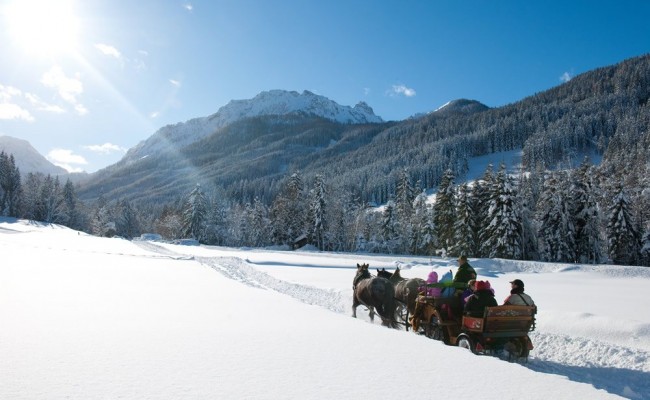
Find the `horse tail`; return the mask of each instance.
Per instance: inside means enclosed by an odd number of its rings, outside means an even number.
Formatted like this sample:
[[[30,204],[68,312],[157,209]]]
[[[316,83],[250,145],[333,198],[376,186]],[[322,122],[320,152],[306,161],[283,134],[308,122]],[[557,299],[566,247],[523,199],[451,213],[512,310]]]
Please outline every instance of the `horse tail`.
[[[396,327],[395,316],[397,305],[395,297],[395,291],[394,286],[389,282],[385,282],[376,293],[378,295],[377,300],[377,311],[385,325],[392,327]]]
[[[371,282],[370,295],[371,293],[372,302],[375,306],[379,315],[383,316],[384,312],[383,309],[384,309],[383,305],[387,287],[390,285],[386,279],[382,278],[383,279],[376,278]]]

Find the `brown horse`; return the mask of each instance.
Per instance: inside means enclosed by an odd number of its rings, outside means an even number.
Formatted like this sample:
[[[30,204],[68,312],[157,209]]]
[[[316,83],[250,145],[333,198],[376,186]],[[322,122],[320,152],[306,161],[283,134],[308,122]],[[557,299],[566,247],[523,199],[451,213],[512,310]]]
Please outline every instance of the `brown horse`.
[[[392,274],[384,269],[383,271],[378,271],[378,275],[383,276],[389,276],[386,274],[390,274],[389,281],[395,286],[395,296],[399,303],[397,308],[403,310],[403,306],[407,308],[408,314],[413,315],[415,311],[416,301],[420,287],[426,284],[426,280],[419,278],[406,279],[401,276],[400,268],[398,267]],[[408,323],[406,315],[400,311],[399,314],[405,321],[403,322]]]
[[[353,283],[354,294],[353,295],[352,316],[356,318],[356,308],[362,304],[368,307],[371,321],[374,321],[374,310],[376,309],[382,320],[382,325],[392,327],[397,327],[395,320],[396,301],[395,300],[395,291],[392,283],[386,278],[372,276],[368,270],[369,264],[357,264],[357,271]]]

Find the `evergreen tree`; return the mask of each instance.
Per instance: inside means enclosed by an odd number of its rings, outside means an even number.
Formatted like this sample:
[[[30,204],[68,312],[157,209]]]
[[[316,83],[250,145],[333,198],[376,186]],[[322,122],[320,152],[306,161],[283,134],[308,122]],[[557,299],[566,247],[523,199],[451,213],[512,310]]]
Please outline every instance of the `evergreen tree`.
[[[505,165],[502,163],[493,183],[492,192],[488,210],[488,218],[489,224],[486,229],[488,234],[487,241],[488,246],[491,250],[488,257],[493,258],[522,259],[522,254],[521,223],[516,202],[517,197],[512,178],[507,175]]]
[[[454,226],[456,218],[455,211],[454,186],[454,175],[452,171],[448,169],[443,176],[436,195],[436,199],[434,205],[434,225],[439,248],[443,249],[446,254],[453,245],[454,235]]]
[[[314,183],[314,187],[310,192],[309,215],[309,226],[308,235],[311,241],[318,249],[323,250],[326,248],[325,237],[327,231],[326,210],[327,209],[326,198],[327,194],[325,184],[321,175],[316,175]]]
[[[208,215],[207,200],[205,194],[198,183],[189,195],[183,211],[183,234],[201,242],[204,240],[205,230]]]
[[[475,212],[472,208],[471,193],[466,183],[458,186],[458,192],[456,206],[456,217],[454,229],[454,236],[453,245],[450,250],[450,255],[455,256],[465,255],[472,258],[475,254],[476,245],[474,233],[475,225]]]
[[[83,229],[83,216],[78,207],[78,200],[75,188],[70,179],[67,179],[65,184],[62,189],[61,195],[62,197],[62,221],[61,223],[73,229],[79,230]]]
[[[294,240],[306,233],[305,230],[305,216],[307,213],[306,203],[304,197],[302,179],[300,173],[294,173],[289,178],[283,188],[274,201],[270,212],[272,228],[272,234],[276,244],[292,244]]]
[[[120,200],[117,204],[115,212],[115,224],[116,234],[122,237],[129,239],[140,236],[141,232],[140,223],[135,210],[129,201],[125,200]]]
[[[392,254],[398,249],[398,233],[396,227],[397,227],[394,201],[389,200],[382,213],[381,222],[381,228],[382,246],[385,250],[387,252]]]
[[[600,214],[594,193],[594,183],[591,177],[592,168],[586,158],[574,174],[574,184],[571,192],[573,197],[572,202],[574,206],[573,214],[575,222],[575,237],[576,261],[583,263],[591,263],[596,264],[602,262],[602,243],[599,225],[600,218]]]
[[[253,231],[252,238],[252,245],[258,247],[271,243],[270,239],[268,209],[257,196],[255,197],[253,202],[251,219],[250,223]]]
[[[94,212],[91,221],[91,231],[94,235],[104,237],[113,237],[116,233],[116,225],[112,210],[102,194],[101,194],[96,203]]]
[[[224,245],[227,241],[228,232],[227,227],[228,212],[227,211],[224,204],[216,198],[223,198],[215,192],[212,196],[206,198],[206,211],[205,233],[204,240],[206,244],[217,245]],[[248,212],[251,205],[247,204],[247,208],[241,212],[243,220],[246,225],[246,229],[252,229],[248,221]],[[252,232],[246,235],[247,240],[252,240]],[[245,242],[240,245],[252,245],[254,244]],[[236,211],[231,208],[231,213],[236,213]]]
[[[22,195],[22,208],[21,217],[31,220],[37,220],[39,211],[38,210],[38,201],[40,193],[40,189],[44,178],[43,174],[39,173],[32,173],[28,173],[23,186]]]
[[[641,264],[645,266],[650,266],[650,227],[646,227],[645,232],[642,237],[640,254],[641,258]]]
[[[415,197],[415,192],[410,182],[410,178],[407,169],[402,169],[399,174],[396,189],[395,203],[396,227],[400,240],[399,247],[399,252],[407,252],[412,250],[415,236],[411,222],[413,211],[413,204]]]
[[[538,237],[540,241],[540,255],[544,261],[561,262],[575,262],[575,253],[573,241],[575,237],[575,231],[572,219],[570,202],[568,193],[565,189],[566,185],[555,174],[549,174],[538,204],[538,209],[541,215],[540,218],[541,225]]]
[[[413,213],[411,223],[413,230],[413,245],[411,251],[412,254],[427,254],[428,246],[435,244],[431,242],[433,238],[433,231],[427,236],[427,227],[431,226],[429,222],[429,218],[430,216],[427,203],[427,197],[425,192],[423,190],[415,199],[413,203]]]
[[[535,260],[539,259],[537,248],[537,231],[535,223],[534,212],[535,197],[532,193],[532,187],[531,183],[532,179],[527,179],[523,173],[520,176],[520,180],[517,204],[519,204],[519,214],[521,219],[522,231],[522,259],[527,260]]]
[[[61,195],[61,189],[58,177],[54,178],[47,174],[40,188],[37,206],[37,220],[38,220],[48,223],[61,223],[64,217],[63,198]]]
[[[627,195],[622,187],[619,187],[609,210],[607,230],[607,239],[610,259],[616,264],[629,265],[637,263],[640,250],[640,236],[638,228],[630,213],[630,205]]]
[[[14,217],[19,217],[19,211],[21,192],[21,178],[19,170],[16,165],[15,160],[13,155],[7,155],[3,150],[0,154],[0,215]]]
[[[484,257],[489,256],[491,250],[489,246],[489,233],[488,229],[489,223],[489,218],[488,213],[491,195],[491,189],[493,185],[494,175],[492,164],[488,164],[482,178],[476,182],[473,192],[476,206],[475,210],[477,211],[475,234],[478,238],[478,252],[477,256]]]

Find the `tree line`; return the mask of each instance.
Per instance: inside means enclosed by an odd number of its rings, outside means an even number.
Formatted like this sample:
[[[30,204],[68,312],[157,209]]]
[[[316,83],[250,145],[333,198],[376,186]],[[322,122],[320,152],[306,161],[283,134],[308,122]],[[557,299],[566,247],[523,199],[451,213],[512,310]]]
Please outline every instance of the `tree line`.
[[[167,240],[191,238],[204,244],[249,247],[309,245],[324,251],[387,253],[480,257],[596,264],[650,265],[650,195],[646,181],[634,184],[608,176],[609,162],[594,166],[586,158],[578,167],[552,170],[537,169],[528,173],[509,174],[503,164],[496,171],[490,164],[481,178],[473,182],[455,183],[455,173],[450,169],[446,170],[433,196],[425,191],[421,182],[413,182],[407,169],[398,170],[394,191],[387,202],[379,206],[362,200],[360,194],[343,190],[334,182],[327,182],[320,174],[307,182],[299,171],[284,178],[277,195],[269,205],[257,198],[250,202],[238,202],[228,197],[223,189],[196,186],[186,195],[170,203],[154,206],[135,206],[125,199],[106,200],[102,197],[90,207],[78,201],[75,188],[69,180],[61,185],[59,178],[29,173],[23,183],[12,155],[0,154],[0,194],[2,215],[60,224],[100,236],[119,236],[131,239],[143,233],[157,233]]]

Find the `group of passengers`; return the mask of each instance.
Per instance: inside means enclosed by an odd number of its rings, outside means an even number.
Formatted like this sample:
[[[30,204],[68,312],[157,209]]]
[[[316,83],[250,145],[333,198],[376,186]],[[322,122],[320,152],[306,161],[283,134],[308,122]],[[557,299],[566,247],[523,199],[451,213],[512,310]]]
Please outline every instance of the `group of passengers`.
[[[469,263],[466,256],[463,255],[458,258],[459,267],[453,279],[454,283],[468,284],[468,288],[464,290],[456,290],[454,296],[460,297],[454,314],[462,314],[473,317],[483,317],[485,308],[498,305],[494,292],[488,280],[476,280],[477,275],[475,270]],[[518,278],[510,282],[511,286],[510,294],[504,301],[503,305],[521,305],[534,306],[535,304],[531,297],[524,292],[524,282]],[[439,297],[441,294],[441,289],[437,287],[424,286],[423,293],[427,296]],[[428,276],[427,283],[429,284],[438,282],[437,272],[433,271]]]

